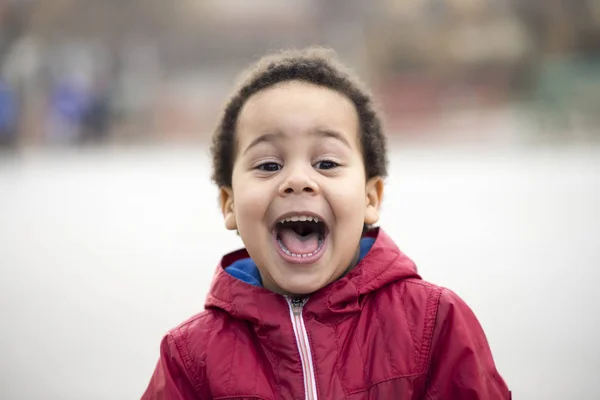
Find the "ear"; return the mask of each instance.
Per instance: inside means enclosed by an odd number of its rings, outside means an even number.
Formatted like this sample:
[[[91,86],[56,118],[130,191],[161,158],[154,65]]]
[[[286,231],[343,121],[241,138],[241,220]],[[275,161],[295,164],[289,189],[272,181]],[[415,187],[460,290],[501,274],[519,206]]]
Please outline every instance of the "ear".
[[[383,196],[384,186],[383,179],[377,176],[372,178],[367,181],[366,188],[366,203],[365,218],[364,223],[368,225],[372,225],[378,222],[380,216],[379,212],[380,206]]]
[[[227,187],[220,187],[220,196],[221,208],[225,223],[226,228],[229,230],[237,230],[237,223],[235,215],[234,202],[233,193],[231,188]]]

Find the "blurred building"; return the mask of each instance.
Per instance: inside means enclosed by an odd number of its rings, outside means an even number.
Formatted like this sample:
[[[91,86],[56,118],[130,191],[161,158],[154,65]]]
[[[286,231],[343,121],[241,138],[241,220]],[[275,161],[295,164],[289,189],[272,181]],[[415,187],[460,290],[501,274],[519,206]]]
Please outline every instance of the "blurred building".
[[[269,50],[318,44],[330,46],[371,85],[385,112],[389,134],[407,136],[419,126],[434,125],[448,116],[475,110],[477,115],[515,107],[526,111],[541,127],[540,136],[558,126],[566,133],[575,122],[594,132],[600,124],[595,118],[600,112],[600,6],[597,0],[420,0],[416,1],[386,0],[371,1],[261,0],[254,1],[182,0],[171,2],[156,0],[6,0],[0,4],[0,72],[18,105],[18,143],[30,145],[96,142],[109,140],[116,142],[203,140],[212,130],[222,104],[240,70]]]

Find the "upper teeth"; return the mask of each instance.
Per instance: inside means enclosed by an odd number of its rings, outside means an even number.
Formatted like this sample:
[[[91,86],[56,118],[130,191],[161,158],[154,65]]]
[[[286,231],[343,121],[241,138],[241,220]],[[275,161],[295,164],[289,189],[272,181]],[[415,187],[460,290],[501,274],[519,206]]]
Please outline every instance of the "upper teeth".
[[[310,216],[292,216],[281,219],[277,222],[282,223],[287,222],[306,221],[310,221],[317,222],[321,221],[316,217]]]

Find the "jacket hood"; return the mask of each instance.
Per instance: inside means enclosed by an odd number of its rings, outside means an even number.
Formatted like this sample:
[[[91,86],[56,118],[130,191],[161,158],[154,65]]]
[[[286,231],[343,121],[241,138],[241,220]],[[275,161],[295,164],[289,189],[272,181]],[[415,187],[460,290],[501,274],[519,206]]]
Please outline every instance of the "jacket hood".
[[[320,320],[345,317],[350,313],[359,312],[361,308],[361,301],[364,296],[386,285],[399,280],[411,278],[420,279],[415,264],[405,255],[398,248],[391,238],[381,228],[375,228],[364,235],[376,239],[370,250],[351,272],[310,295],[305,307],[306,314]],[[224,256],[217,268],[205,305],[206,309],[220,309],[237,319],[242,319],[258,325],[269,325],[269,315],[281,312],[283,306],[287,311],[287,301],[285,297],[261,287],[248,284],[228,274],[225,269],[236,261],[250,257],[245,249],[241,249]]]

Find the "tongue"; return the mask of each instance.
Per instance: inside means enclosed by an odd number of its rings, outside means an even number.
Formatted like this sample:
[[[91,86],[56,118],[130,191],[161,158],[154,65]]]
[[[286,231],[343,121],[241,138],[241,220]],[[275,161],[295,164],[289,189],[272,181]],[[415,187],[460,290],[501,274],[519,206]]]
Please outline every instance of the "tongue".
[[[317,232],[309,234],[305,236],[300,235],[290,228],[284,228],[279,233],[279,238],[284,246],[292,253],[300,255],[303,254],[310,254],[317,250],[319,245],[319,235]]]

